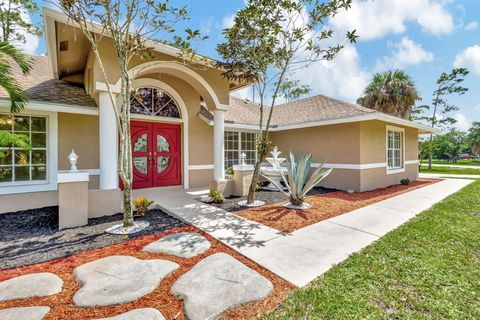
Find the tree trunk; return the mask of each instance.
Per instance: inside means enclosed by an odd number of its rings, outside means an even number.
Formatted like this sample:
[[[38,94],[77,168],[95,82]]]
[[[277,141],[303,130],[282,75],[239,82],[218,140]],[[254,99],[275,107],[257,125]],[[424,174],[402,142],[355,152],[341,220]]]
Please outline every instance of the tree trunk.
[[[429,152],[428,169],[431,170],[432,166],[433,152],[432,148],[433,136],[434,135],[430,134],[430,139]]]
[[[262,162],[264,161],[268,152],[269,152],[268,133],[264,132],[262,134],[262,139],[259,143],[257,159],[252,177],[252,180],[250,185],[248,194],[247,199],[247,204],[252,204],[255,200],[255,193],[256,191]]]
[[[291,196],[290,197],[290,203],[295,206],[302,206],[304,202],[304,199],[295,198]]]
[[[123,218],[123,225],[126,229],[126,227],[130,227],[134,225],[132,206],[132,190],[131,185],[125,186],[127,185],[124,185],[123,198],[124,211]]]

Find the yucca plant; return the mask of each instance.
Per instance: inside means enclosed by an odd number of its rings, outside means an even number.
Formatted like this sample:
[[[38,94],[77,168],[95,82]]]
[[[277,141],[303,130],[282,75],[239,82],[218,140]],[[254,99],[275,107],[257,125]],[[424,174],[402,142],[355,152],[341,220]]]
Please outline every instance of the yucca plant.
[[[323,163],[317,168],[314,171],[311,176],[307,179],[310,169],[313,155],[309,154],[303,158],[300,154],[296,162],[292,152],[290,152],[290,156],[287,162],[287,177],[281,168],[280,165],[274,157],[275,164],[281,175],[288,191],[286,191],[274,181],[265,175],[264,177],[274,184],[279,190],[289,197],[291,203],[286,206],[302,209],[307,209],[311,207],[308,203],[305,202],[305,198],[306,194],[322,180],[329,175],[333,168],[325,169]]]

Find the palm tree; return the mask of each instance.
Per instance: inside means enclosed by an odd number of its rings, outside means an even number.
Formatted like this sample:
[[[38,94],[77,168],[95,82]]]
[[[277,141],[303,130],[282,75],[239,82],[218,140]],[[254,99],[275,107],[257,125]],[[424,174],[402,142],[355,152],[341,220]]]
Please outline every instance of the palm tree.
[[[415,101],[420,99],[418,92],[412,79],[407,73],[401,70],[391,70],[381,73],[375,73],[371,82],[366,88],[362,97],[357,100],[357,103],[365,107],[379,111],[388,114],[406,119],[410,119],[412,108],[415,103]]]
[[[17,64],[24,75],[29,74],[31,67],[30,61],[22,51],[17,49],[12,45],[7,42],[0,41],[0,85],[7,93],[11,101],[11,105],[10,109],[12,113],[19,112],[24,108],[27,98],[21,87],[13,76],[12,73],[12,62]]]

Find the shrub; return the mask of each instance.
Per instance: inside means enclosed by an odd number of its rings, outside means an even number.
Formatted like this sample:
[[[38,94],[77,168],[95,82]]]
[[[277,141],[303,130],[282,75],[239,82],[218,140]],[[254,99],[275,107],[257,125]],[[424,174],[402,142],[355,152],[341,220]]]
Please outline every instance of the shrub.
[[[225,172],[228,177],[233,177],[234,173],[233,166],[232,168],[231,166],[227,168]]]
[[[216,190],[210,189],[210,191],[209,195],[211,199],[211,202],[216,203],[223,203],[225,200],[224,195],[220,192]]]
[[[133,200],[133,204],[136,208],[137,212],[137,215],[144,216],[148,211],[148,207],[154,204],[154,201],[151,200],[144,196],[140,196]]]
[[[400,183],[403,185],[410,185],[411,182],[410,179],[406,178],[404,178],[400,180]]]

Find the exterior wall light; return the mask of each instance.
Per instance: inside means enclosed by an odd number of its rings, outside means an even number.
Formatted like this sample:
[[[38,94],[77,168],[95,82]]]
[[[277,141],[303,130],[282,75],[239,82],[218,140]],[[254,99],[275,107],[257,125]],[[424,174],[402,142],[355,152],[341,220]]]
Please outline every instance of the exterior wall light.
[[[71,167],[70,166],[70,171],[73,172],[78,171],[77,167],[76,165],[78,160],[78,156],[74,151],[74,149],[72,149],[72,151],[68,157]]]

